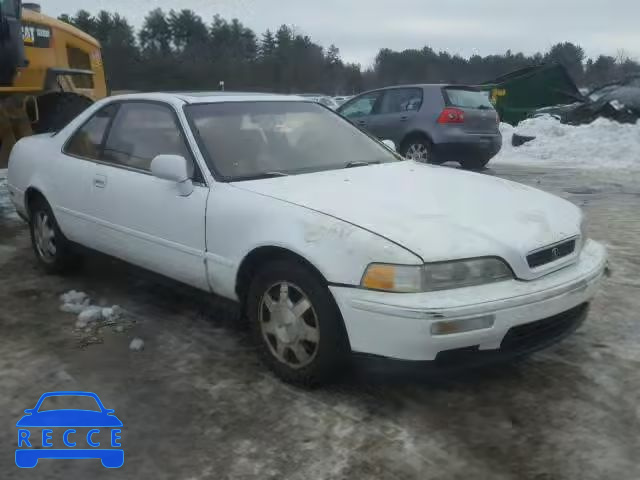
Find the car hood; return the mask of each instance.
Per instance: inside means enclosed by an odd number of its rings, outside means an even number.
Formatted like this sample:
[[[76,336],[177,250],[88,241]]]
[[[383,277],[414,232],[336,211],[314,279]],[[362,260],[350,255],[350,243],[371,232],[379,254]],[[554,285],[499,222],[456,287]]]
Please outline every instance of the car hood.
[[[17,423],[17,427],[119,427],[123,425],[121,421],[114,415],[108,415],[97,411],[77,410],[51,410],[49,411],[39,412],[23,416]]]
[[[410,250],[427,262],[483,256],[497,256],[517,258],[522,262],[527,253],[579,234],[582,215],[576,206],[556,196],[513,182],[487,175],[406,161],[379,165],[234,183],[236,187],[305,207],[346,221],[382,236]],[[530,273],[521,272],[523,277],[536,276]]]

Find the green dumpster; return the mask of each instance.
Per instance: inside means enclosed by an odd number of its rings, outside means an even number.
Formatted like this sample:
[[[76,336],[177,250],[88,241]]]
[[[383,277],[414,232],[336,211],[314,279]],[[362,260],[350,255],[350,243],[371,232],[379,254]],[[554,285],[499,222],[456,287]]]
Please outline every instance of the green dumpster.
[[[584,100],[578,88],[564,67],[558,64],[546,64],[525,68],[512,72],[480,85],[479,88],[488,92],[491,100],[499,114],[502,121],[515,126],[522,120],[530,116],[532,112],[539,108],[572,103]]]

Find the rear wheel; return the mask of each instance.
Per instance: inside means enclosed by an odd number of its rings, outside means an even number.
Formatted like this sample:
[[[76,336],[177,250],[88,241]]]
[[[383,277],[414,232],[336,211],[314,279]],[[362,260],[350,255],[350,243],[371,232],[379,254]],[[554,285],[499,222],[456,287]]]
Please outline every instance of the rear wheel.
[[[420,136],[414,136],[407,139],[403,144],[400,152],[402,156],[410,160],[425,163],[433,163],[433,148],[431,142],[426,137]]]
[[[38,108],[39,118],[38,122],[34,124],[34,133],[40,133],[58,131],[63,128],[87,108],[92,105],[93,101],[88,97],[70,92],[53,92],[42,95],[38,99]]]
[[[247,300],[247,310],[253,333],[263,359],[267,366],[284,381],[305,386],[312,386],[331,381],[338,376],[347,360],[349,349],[347,337],[339,311],[326,285],[312,270],[297,262],[284,260],[270,263],[263,267],[252,281]]]
[[[80,258],[72,249],[71,245],[61,232],[49,204],[42,198],[40,197],[33,200],[30,210],[30,230],[33,249],[38,260],[43,269],[48,273],[63,273],[73,269],[80,264]]]

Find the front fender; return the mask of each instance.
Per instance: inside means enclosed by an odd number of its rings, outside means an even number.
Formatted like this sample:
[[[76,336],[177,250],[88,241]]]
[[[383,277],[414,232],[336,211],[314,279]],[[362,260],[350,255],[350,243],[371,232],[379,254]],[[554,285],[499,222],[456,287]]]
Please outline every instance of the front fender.
[[[217,184],[209,197],[207,211],[207,257],[210,283],[215,292],[228,298],[237,299],[235,284],[239,267],[246,256],[257,248],[271,246],[288,250],[302,257],[315,267],[329,283],[348,285],[358,285],[367,266],[373,262],[421,265],[422,260],[404,247],[360,227],[322,213],[300,206],[252,192],[235,188],[227,184]]]

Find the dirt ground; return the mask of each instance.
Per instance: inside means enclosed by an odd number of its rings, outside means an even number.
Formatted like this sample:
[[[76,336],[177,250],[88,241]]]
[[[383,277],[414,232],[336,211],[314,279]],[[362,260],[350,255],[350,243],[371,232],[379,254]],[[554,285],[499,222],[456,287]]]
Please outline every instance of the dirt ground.
[[[106,258],[91,258],[82,272],[67,278],[45,276],[38,270],[31,251],[26,226],[8,213],[6,204],[0,206],[0,312],[0,478],[76,479],[379,479],[595,479],[638,480],[640,472],[640,269],[640,174],[612,170],[596,171],[495,166],[487,172],[554,192],[582,206],[588,214],[590,235],[609,246],[612,274],[595,299],[587,323],[571,338],[523,363],[437,381],[428,378],[352,373],[336,386],[308,392],[282,384],[260,366],[245,329],[235,321],[235,310],[217,300]],[[57,390],[92,390],[123,422],[124,467],[115,471],[103,468],[98,460],[41,460],[35,470],[18,469],[13,462],[17,438],[16,422],[27,408],[32,408],[42,393]],[[126,323],[90,332],[74,331],[75,315],[60,311],[59,295],[71,289],[86,291],[98,305],[121,305],[127,313]],[[146,347],[140,353],[128,350],[133,337],[143,338]]]

